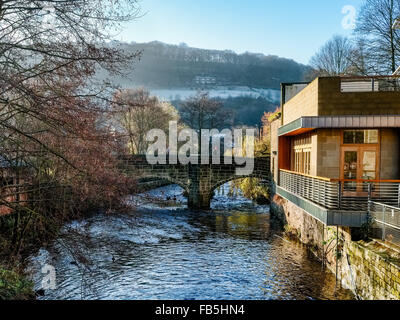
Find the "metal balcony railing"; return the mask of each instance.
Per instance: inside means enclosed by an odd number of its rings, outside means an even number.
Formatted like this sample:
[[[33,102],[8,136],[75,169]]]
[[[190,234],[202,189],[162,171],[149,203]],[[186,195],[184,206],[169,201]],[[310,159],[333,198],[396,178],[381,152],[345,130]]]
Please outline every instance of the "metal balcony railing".
[[[280,170],[280,175],[279,186],[292,193],[329,209],[334,209],[339,206],[338,189],[338,185],[329,179],[319,177],[315,177],[302,174],[285,170]]]
[[[388,205],[381,203],[371,201],[369,206],[370,210],[369,212],[372,220],[372,237],[378,239],[400,246],[400,208]]]
[[[310,201],[330,210],[359,211],[368,211],[368,204],[370,200],[392,206],[400,206],[400,181],[394,180],[361,180],[357,181],[351,180],[342,180],[311,176],[286,170],[280,170],[280,175],[279,186],[284,189],[294,194]]]
[[[396,76],[377,76],[373,77],[345,77],[341,78],[341,92],[377,92],[400,91],[400,77]]]

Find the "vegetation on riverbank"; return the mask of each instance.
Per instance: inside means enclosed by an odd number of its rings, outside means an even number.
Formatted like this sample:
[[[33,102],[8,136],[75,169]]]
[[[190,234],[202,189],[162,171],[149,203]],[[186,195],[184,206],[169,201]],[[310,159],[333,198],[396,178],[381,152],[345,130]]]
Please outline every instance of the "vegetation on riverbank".
[[[3,2],[0,7],[2,46],[0,76],[2,89],[0,95],[0,262],[3,266],[0,270],[0,297],[6,299],[32,298],[32,289],[21,273],[25,259],[32,251],[54,239],[65,222],[97,209],[111,210],[122,204],[125,196],[130,192],[135,183],[123,175],[118,168],[118,156],[125,152],[124,138],[117,135],[107,120],[113,113],[111,106],[116,88],[109,83],[96,80],[98,70],[121,74],[128,64],[140,56],[138,52],[128,53],[119,48],[109,48],[104,45],[111,37],[110,30],[117,30],[121,24],[137,17],[138,9],[136,0],[125,0],[83,1],[77,6],[75,0],[53,1],[47,11],[43,4],[25,0]]]
[[[243,196],[256,202],[260,204],[265,204],[269,203],[270,193],[270,185],[255,178],[244,178],[246,179],[237,180],[232,182],[230,192],[233,193],[235,189],[239,189]],[[280,113],[279,107],[273,112],[267,112],[263,114],[262,121],[262,127],[258,137],[256,137],[254,141],[254,153],[255,157],[262,157],[269,156],[271,151],[270,140],[270,124]],[[249,141],[245,139],[243,142],[244,146],[247,143],[253,143],[253,141]]]
[[[235,189],[239,189],[242,195],[247,198],[254,201],[259,204],[269,204],[269,189],[267,185],[261,184],[259,179],[253,178],[245,178],[245,179],[233,181],[231,185],[230,193],[231,195],[235,194]]]
[[[19,271],[13,270],[8,270],[0,265],[0,300],[26,300],[35,298],[33,287],[33,283],[25,278]]]
[[[78,199],[76,194],[70,193],[68,202],[55,201],[47,203],[43,206],[39,208],[38,206],[25,207],[25,211],[19,211],[13,215],[4,216],[0,217],[0,299],[35,299],[35,293],[32,285],[24,271],[29,256],[58,237],[61,229],[66,223],[74,219],[80,219],[88,215],[92,212],[105,211],[111,209],[120,211],[124,209],[124,203],[119,198],[107,199],[101,202],[92,198],[86,198],[86,203]],[[80,253],[80,242],[66,244],[73,260],[76,260]],[[61,195],[53,194],[53,198]]]

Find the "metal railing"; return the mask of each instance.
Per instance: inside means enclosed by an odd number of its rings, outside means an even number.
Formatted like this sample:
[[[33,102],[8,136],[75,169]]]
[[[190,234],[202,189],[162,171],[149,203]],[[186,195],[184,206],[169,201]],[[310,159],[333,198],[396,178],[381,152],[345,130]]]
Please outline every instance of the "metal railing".
[[[394,76],[377,76],[375,77],[347,77],[349,78],[343,77],[341,80],[341,92],[365,92],[396,91],[400,91],[400,77]]]
[[[280,175],[279,186],[292,193],[331,210],[358,211],[368,211],[368,201],[374,201],[393,206],[400,206],[400,181],[390,180],[365,180],[359,181],[331,179],[306,175],[286,170],[280,170]]]
[[[372,201],[370,201],[369,208],[370,208],[369,212],[372,222],[372,233],[370,237],[378,239],[400,246],[400,208]]]
[[[295,194],[322,206],[329,209],[333,209],[337,208],[339,204],[338,189],[338,185],[329,179],[319,177],[315,177],[289,171],[285,170],[280,170],[280,175],[279,186],[292,193]]]

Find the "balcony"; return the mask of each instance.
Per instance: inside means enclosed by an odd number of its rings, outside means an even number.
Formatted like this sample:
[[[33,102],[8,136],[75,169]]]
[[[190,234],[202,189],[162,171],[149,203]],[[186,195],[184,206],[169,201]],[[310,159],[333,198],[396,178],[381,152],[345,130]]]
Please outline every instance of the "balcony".
[[[400,79],[396,76],[377,76],[373,77],[341,77],[341,92],[381,92],[396,91],[400,91]]]
[[[386,181],[359,180],[361,181],[332,179],[327,178],[310,176],[286,170],[280,170],[279,175],[279,185],[277,188],[277,193],[307,212],[325,224],[332,226],[338,226],[361,227],[367,220],[368,207],[370,202],[376,202],[392,206],[400,207],[400,181],[394,180]]]

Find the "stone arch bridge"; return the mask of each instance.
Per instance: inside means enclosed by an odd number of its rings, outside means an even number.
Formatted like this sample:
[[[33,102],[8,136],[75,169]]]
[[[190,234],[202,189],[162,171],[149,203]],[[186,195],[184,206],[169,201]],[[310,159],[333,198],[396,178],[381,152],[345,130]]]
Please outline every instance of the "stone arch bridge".
[[[212,159],[210,158],[209,164],[159,164],[153,165],[148,163],[145,155],[124,157],[121,161],[120,165],[123,172],[128,175],[133,175],[138,178],[159,178],[181,186],[185,190],[188,195],[188,207],[194,209],[209,209],[211,200],[214,194],[214,190],[220,186],[230,181],[250,177],[258,178],[262,180],[270,180],[270,156],[264,157],[254,158],[254,169],[252,173],[247,175],[236,175],[236,168],[244,168],[245,164],[239,165],[234,162],[242,163],[251,159],[241,159],[241,161],[236,161],[233,159],[232,164],[225,164],[223,156],[220,160],[220,164],[212,164]]]

